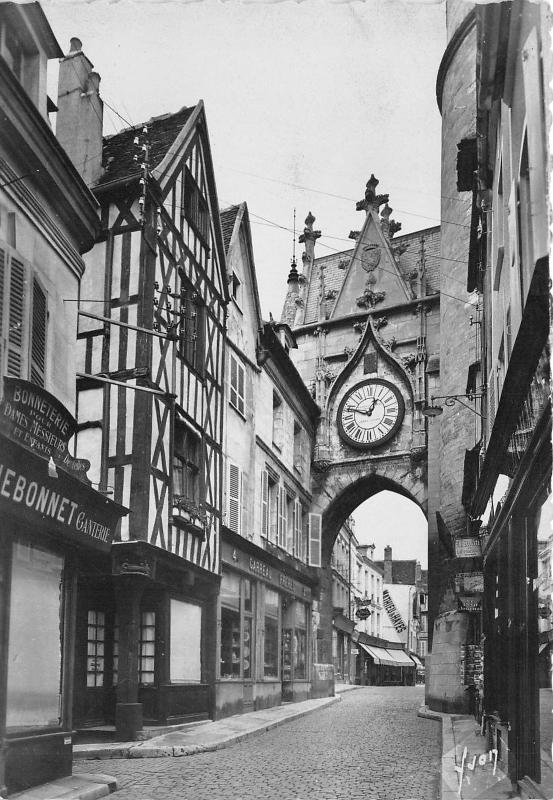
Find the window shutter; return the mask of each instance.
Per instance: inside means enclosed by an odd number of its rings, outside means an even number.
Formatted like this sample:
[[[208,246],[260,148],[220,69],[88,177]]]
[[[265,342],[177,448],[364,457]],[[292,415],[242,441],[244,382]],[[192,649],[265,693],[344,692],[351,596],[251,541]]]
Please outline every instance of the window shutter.
[[[288,498],[285,493],[285,497],[284,499],[285,503],[286,515],[286,548],[289,553],[293,553],[294,547],[295,517],[295,507],[296,506],[292,505],[292,511],[291,518],[288,517],[289,507]]]
[[[238,366],[236,360],[231,353],[230,358],[230,402],[233,406],[237,407],[237,392],[236,388],[237,384],[237,370]]]
[[[303,560],[302,543],[302,508],[301,503],[297,497],[294,502],[294,554],[298,559]]]
[[[270,521],[269,516],[269,478],[267,470],[262,470],[261,477],[261,535],[269,539],[269,525]]]
[[[32,321],[31,358],[31,381],[43,387],[45,382],[46,348],[47,314],[46,295],[37,280],[33,278]]]
[[[234,464],[229,464],[229,528],[237,534],[241,534],[241,497],[242,479],[241,472],[238,466]]]
[[[286,545],[286,494],[283,486],[278,486],[278,545],[284,549]]]
[[[314,567],[321,567],[322,524],[322,518],[321,514],[309,513],[309,564]]]
[[[23,263],[12,256],[9,285],[8,331],[7,336],[7,358],[6,371],[8,375],[16,377],[25,377],[25,354],[24,350],[25,332],[25,268]]]

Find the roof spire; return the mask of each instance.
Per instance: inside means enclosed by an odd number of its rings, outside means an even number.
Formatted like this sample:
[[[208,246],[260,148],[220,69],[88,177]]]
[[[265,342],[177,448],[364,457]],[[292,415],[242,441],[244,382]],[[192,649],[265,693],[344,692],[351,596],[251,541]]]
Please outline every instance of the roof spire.
[[[293,221],[293,252],[290,271],[288,277],[288,283],[297,282],[299,277],[297,269],[296,255],[295,251],[296,235],[296,208],[294,208]]]
[[[378,213],[380,205],[388,202],[389,196],[388,194],[376,195],[376,188],[380,181],[371,173],[369,180],[367,181],[364,199],[356,203],[356,210],[365,210],[368,215],[371,208]]]

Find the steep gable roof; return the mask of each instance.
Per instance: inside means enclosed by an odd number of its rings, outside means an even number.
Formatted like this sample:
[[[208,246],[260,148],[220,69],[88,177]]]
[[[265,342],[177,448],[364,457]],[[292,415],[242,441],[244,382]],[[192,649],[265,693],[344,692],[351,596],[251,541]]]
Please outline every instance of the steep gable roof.
[[[163,114],[138,125],[124,129],[118,133],[104,138],[103,151],[103,160],[104,172],[98,184],[99,186],[139,175],[141,171],[139,162],[133,159],[138,150],[134,144],[134,138],[141,133],[145,124],[148,128],[150,170],[159,166],[171,148],[182,128],[191,117],[197,106],[182,108],[174,114]]]
[[[421,255],[421,237],[424,237],[424,245],[428,296],[439,292],[440,254],[440,228],[437,226],[393,237],[390,242],[392,252],[397,251],[395,258],[401,275],[407,275],[417,268]],[[318,317],[320,270],[324,269],[325,291],[339,293],[342,287],[356,248],[315,258],[309,278],[309,283],[306,289],[303,324],[308,325],[316,322]],[[387,304],[383,303],[379,308]]]
[[[220,216],[225,252],[228,254],[229,247],[235,225],[236,219],[240,210],[240,205],[235,205],[220,211]]]

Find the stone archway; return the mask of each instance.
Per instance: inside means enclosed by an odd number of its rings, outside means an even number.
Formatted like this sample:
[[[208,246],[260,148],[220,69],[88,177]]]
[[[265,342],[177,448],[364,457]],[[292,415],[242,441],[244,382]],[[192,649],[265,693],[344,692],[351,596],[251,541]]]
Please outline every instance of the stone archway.
[[[365,458],[333,464],[329,463],[320,466],[314,475],[313,494],[313,510],[322,515],[322,564],[319,587],[319,619],[317,636],[319,658],[326,663],[330,663],[332,656],[332,578],[330,562],[333,546],[342,524],[359,505],[379,492],[387,490],[402,495],[417,504],[426,516],[427,512],[426,462],[422,460],[417,464],[409,454],[397,457],[387,456],[377,461],[373,458]]]

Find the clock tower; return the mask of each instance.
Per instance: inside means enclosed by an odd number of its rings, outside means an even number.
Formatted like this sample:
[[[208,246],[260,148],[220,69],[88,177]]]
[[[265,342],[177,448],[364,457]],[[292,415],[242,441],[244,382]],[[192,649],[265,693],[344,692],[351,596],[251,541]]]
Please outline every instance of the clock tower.
[[[431,394],[439,394],[439,226],[396,236],[402,226],[393,220],[388,194],[377,194],[378,181],[372,174],[356,210],[366,213],[361,230],[351,232],[352,248],[315,259],[314,246],[321,233],[313,228],[314,217],[309,213],[299,242],[304,243],[303,270],[290,281],[281,321],[291,326],[298,346],[290,354],[321,410],[314,456],[313,510],[322,515],[323,537],[323,563],[329,564],[333,544],[342,523],[363,501],[383,490],[395,491],[415,501],[427,514],[428,496],[433,477],[428,471],[428,451],[435,446],[422,411]],[[330,597],[330,568],[321,577],[319,638],[317,656],[322,662],[330,660],[332,612]]]

